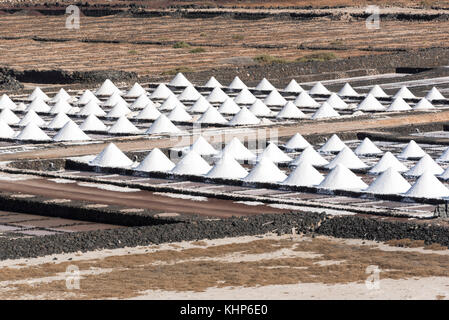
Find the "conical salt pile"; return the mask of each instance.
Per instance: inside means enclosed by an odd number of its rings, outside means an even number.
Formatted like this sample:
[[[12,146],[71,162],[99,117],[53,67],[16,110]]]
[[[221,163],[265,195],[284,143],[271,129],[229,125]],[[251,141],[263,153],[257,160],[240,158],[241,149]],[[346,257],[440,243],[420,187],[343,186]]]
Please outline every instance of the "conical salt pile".
[[[296,159],[291,162],[291,165],[297,165],[303,161],[309,163],[313,166],[315,166],[319,167],[327,165],[329,162],[325,159],[317,152],[314,150],[313,146],[309,146],[304,149],[304,150]]]
[[[304,186],[313,186],[318,185],[324,180],[324,176],[317,170],[307,161],[301,161],[298,165],[282,183],[287,185]]]
[[[38,116],[34,110],[29,110],[24,117],[19,121],[18,126],[26,126],[30,123],[33,123],[37,125],[38,126],[43,126],[47,123],[40,117]]]
[[[324,153],[339,152],[346,146],[336,134],[333,134],[319,150],[319,151]]]
[[[278,113],[275,118],[282,119],[303,119],[308,117],[299,109],[295,105],[295,104],[290,101],[288,101]]]
[[[379,85],[375,85],[369,92],[368,94],[370,94],[375,97],[378,98],[385,98],[389,97]]]
[[[397,159],[392,153],[388,151],[382,157],[377,163],[376,165],[372,167],[369,171],[369,173],[376,174],[382,173],[383,172],[389,168],[393,168],[395,171],[402,172],[408,171],[408,168]]]
[[[79,105],[84,105],[88,103],[92,100],[97,104],[100,104],[101,102],[91,91],[87,89],[83,93],[78,99],[76,103]]]
[[[234,101],[238,104],[242,104],[246,105],[253,104],[256,100],[256,98],[248,89],[244,88],[239,93],[234,99]]]
[[[177,73],[174,78],[170,81],[169,85],[177,87],[184,87],[184,88],[192,85],[188,79],[181,73]]]
[[[296,93],[300,93],[304,91],[304,89],[297,83],[295,79],[292,79],[284,89],[284,91],[289,92]]]
[[[81,130],[86,131],[107,131],[107,128],[102,121],[97,118],[94,114],[90,114],[83,122],[83,123],[79,126]]]
[[[402,97],[398,96],[400,97],[395,98],[391,104],[391,105],[385,110],[389,112],[398,111],[407,111],[412,109],[408,103],[404,101]]]
[[[65,113],[58,113],[48,125],[47,128],[54,129],[61,129],[67,122],[72,121]]]
[[[108,112],[107,117],[110,118],[118,118],[124,116],[126,116],[131,113],[131,111],[128,107],[128,105],[127,103],[123,101],[124,102],[119,102]]]
[[[0,119],[0,138],[12,138],[14,137],[16,133],[7,123]],[[7,110],[9,110],[8,108]]]
[[[14,110],[16,108],[16,104],[10,99],[8,95],[4,94],[0,97],[0,109],[10,109]]]
[[[130,105],[130,109],[134,110],[138,109],[142,109],[146,107],[149,104],[155,106],[153,102],[145,95],[147,94],[142,94]]]
[[[58,132],[53,138],[53,141],[80,141],[91,140],[91,138],[84,133],[78,126],[76,123],[71,120],[69,120]]]
[[[126,101],[122,98],[118,92],[114,92],[106,101],[101,104],[104,107],[112,107],[118,103],[125,103],[126,105]]]
[[[343,164],[346,168],[351,169],[363,169],[368,167],[364,162],[359,159],[349,147],[344,147],[338,154],[329,164],[325,166],[325,167],[329,169],[333,169],[335,167],[339,164]]]
[[[435,175],[443,174],[444,170],[427,154],[425,154],[412,168],[405,173],[406,175],[411,176],[417,177],[421,175],[425,172],[428,171]]]
[[[317,82],[309,91],[309,94],[318,95],[328,95],[332,93],[320,82]]]
[[[202,95],[191,85],[189,86],[187,86],[178,97],[177,97],[179,101],[197,101]]]
[[[219,112],[215,107],[211,106],[202,114],[202,115],[196,122],[196,123],[209,124],[223,124],[227,123],[227,121]]]
[[[306,91],[304,91],[300,93],[296,99],[295,98],[294,104],[299,107],[318,107],[320,104],[313,99]]]
[[[280,150],[278,146],[271,142],[270,142],[266,148],[258,155],[257,160],[257,161],[261,161],[261,159],[265,158],[269,158],[271,161],[275,163],[288,162],[292,161],[292,158],[290,157],[281,150]]]
[[[449,180],[449,166],[440,176],[439,174],[439,178],[446,181]]]
[[[287,142],[284,147],[288,150],[302,150],[310,146],[310,144],[301,134],[297,133],[291,137]]]
[[[208,172],[206,176],[210,178],[238,179],[242,179],[248,175],[248,173],[245,168],[240,165],[234,158],[231,154],[225,153],[215,164],[212,169]]]
[[[422,149],[414,140],[410,140],[410,141],[407,145],[398,156],[398,158],[405,159],[417,159],[423,157],[426,153]]]
[[[276,90],[276,88],[265,78],[263,78],[257,85],[255,88],[256,90],[265,91],[269,91]]]
[[[140,163],[134,170],[148,172],[167,172],[172,170],[176,166],[159,148],[154,148]]]
[[[173,95],[173,92],[164,84],[159,84],[149,97],[151,99],[157,99],[164,100],[168,98],[169,96]]]
[[[202,96],[191,106],[193,107],[189,108],[189,112],[194,113],[203,113],[205,112],[212,106],[207,99]]]
[[[241,109],[234,101],[233,99],[229,98],[222,103],[218,109],[218,111],[222,114],[226,114],[233,115],[238,113]]]
[[[80,110],[77,114],[80,115],[88,116],[88,115],[92,114],[96,116],[104,116],[107,114],[106,113],[95,101],[91,100],[83,107]]]
[[[345,83],[345,84],[340,90],[338,93],[339,96],[346,97],[355,97],[359,96],[359,95],[352,87],[349,83]]]
[[[244,107],[227,123],[232,126],[243,125],[253,125],[258,124],[260,123],[260,119],[259,119],[250,111],[245,107]]]
[[[228,99],[229,98],[227,94],[219,87],[215,87],[207,97],[206,99],[211,103],[222,103]]]
[[[333,93],[332,93],[328,99],[325,101],[329,104],[335,109],[339,109],[339,110],[348,108],[348,104],[341,99],[337,94]]]
[[[382,152],[367,136],[358,146],[354,151],[355,154],[358,155],[368,155],[381,154]]]
[[[114,93],[118,93],[120,94],[121,92],[110,79],[106,79],[100,87],[95,93],[96,96],[109,96],[113,94]]]
[[[140,111],[135,117],[136,119],[149,120],[154,120],[158,118],[161,114],[153,104],[148,104],[145,108]]]
[[[224,86],[213,76],[205,83],[204,87],[210,88],[214,88],[218,87],[222,88]]]
[[[20,122],[20,120],[14,112],[9,109],[3,109],[0,114],[0,120],[8,124],[9,125],[16,124]]]
[[[32,101],[36,99],[37,98],[39,98],[45,101],[51,100],[50,99],[39,87],[35,87],[35,88],[33,91],[27,98],[28,101]]]
[[[136,82],[125,95],[125,97],[130,98],[135,98],[144,95],[146,95],[146,91],[140,84]]]
[[[377,179],[375,179],[365,191],[376,194],[399,194],[407,192],[410,189],[411,185],[403,178],[401,174],[391,167],[390,167],[382,173]]]
[[[122,116],[109,128],[108,133],[113,134],[131,134],[140,133],[140,130],[125,117],[126,116]]]
[[[164,102],[160,105],[159,110],[164,111],[170,111],[174,109],[175,107],[180,106],[184,108],[185,108],[184,104],[183,103],[179,101],[177,97],[173,95],[172,95],[165,99]]]
[[[72,98],[66,91],[64,88],[61,88],[55,96],[51,99],[50,98],[50,102],[55,103],[60,101],[64,101],[66,102]]]
[[[94,159],[89,162],[92,165],[103,167],[129,167],[133,165],[133,161],[128,158],[115,144],[109,143]]]
[[[225,153],[229,153],[230,154],[237,160],[252,160],[256,159],[256,155],[245,147],[240,141],[240,140],[234,137],[230,142],[229,141],[217,157],[222,157]]]
[[[199,154],[199,155],[204,156],[214,155],[218,154],[218,151],[211,145],[209,143],[203,136],[199,136],[195,142],[191,145],[190,150],[192,150]]]
[[[284,181],[287,177],[284,172],[279,169],[269,158],[265,157],[258,162],[250,172],[243,180],[249,182],[269,182],[273,183],[280,182]]]
[[[246,89],[247,87],[240,79],[237,75],[229,85],[228,88],[231,89],[237,90]]]
[[[340,116],[338,112],[333,109],[331,105],[326,102],[324,102],[316,112],[312,115],[311,119],[315,120],[320,119],[325,119],[329,118],[338,117]]]
[[[194,151],[191,151],[185,155],[176,165],[171,172],[177,174],[203,175],[207,174],[212,168],[199,154]]]
[[[397,92],[393,97],[393,99],[399,98],[400,97],[404,99],[412,99],[417,97],[407,88],[407,87],[403,85]]]
[[[263,101],[267,106],[282,106],[286,104],[287,102],[287,101],[275,88],[273,91],[272,90]]]
[[[145,133],[148,134],[172,133],[177,133],[181,131],[181,130],[174,125],[164,114],[161,114],[148,129]]]
[[[426,95],[425,98],[430,101],[435,100],[444,100],[445,98],[440,92],[437,88],[433,87],[432,88]]]
[[[437,160],[437,162],[449,162],[449,147],[447,148],[446,148],[442,154]],[[0,119],[2,119],[1,113],[0,115]]]
[[[249,111],[250,111],[256,116],[267,116],[271,114],[271,109],[263,102],[259,99],[255,99],[257,100],[250,106]]]
[[[440,198],[449,196],[449,189],[446,188],[444,184],[439,181],[432,173],[427,171],[422,174],[412,186],[404,195],[412,197],[433,198]]]
[[[323,181],[317,186],[320,188],[334,190],[356,190],[365,189],[369,186],[361,180],[362,179],[356,175],[350,170],[343,165],[339,164],[331,171],[330,171]]]
[[[30,121],[25,127],[15,138],[19,140],[24,140],[43,141],[49,141],[51,140],[49,136],[34,123]]]
[[[61,99],[50,109],[49,113],[53,114],[66,113],[70,112],[70,111],[72,107],[66,100],[62,99]]]
[[[361,101],[356,109],[356,110],[361,111],[385,111],[386,109],[376,98],[375,96],[370,93],[366,97],[362,102]]]
[[[428,110],[435,109],[435,108],[431,102],[425,98],[422,98],[413,108],[413,110]]]
[[[185,122],[190,121],[192,120],[192,116],[182,107],[178,105],[171,111],[167,117],[169,120],[174,121]]]
[[[43,99],[39,97],[37,97],[29,104],[26,110],[27,111],[33,110],[36,112],[41,112],[45,113],[49,112],[51,108],[47,105]]]

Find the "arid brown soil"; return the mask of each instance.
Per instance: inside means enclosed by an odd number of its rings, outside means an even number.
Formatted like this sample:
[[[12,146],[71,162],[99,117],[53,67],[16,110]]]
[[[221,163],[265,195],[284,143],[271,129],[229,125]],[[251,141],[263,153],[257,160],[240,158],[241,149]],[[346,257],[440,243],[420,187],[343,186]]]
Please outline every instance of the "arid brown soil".
[[[108,69],[131,71],[147,76],[174,73],[178,70],[185,71],[197,71],[214,69],[220,67],[234,67],[257,63],[252,59],[262,56],[272,57],[283,63],[306,57],[314,53],[322,53],[331,54],[338,58],[382,53],[386,50],[406,50],[439,46],[449,41],[447,33],[449,21],[381,21],[380,30],[366,29],[364,20],[357,21],[335,20],[324,18],[317,18],[310,20],[275,19],[269,18],[257,20],[233,19],[225,17],[189,19],[185,18],[165,17],[139,18],[123,16],[81,17],[79,30],[65,28],[66,16],[29,16],[21,14],[5,14],[0,17],[4,27],[0,31],[0,48],[4,49],[0,59],[0,64],[20,70],[29,69],[61,69],[71,71],[78,70],[82,71]],[[174,48],[176,41],[184,44],[179,48]]]
[[[69,299],[129,298],[139,295],[146,290],[183,291],[199,292],[211,288],[240,287],[249,287],[306,283],[345,284],[356,282],[364,282],[367,278],[366,267],[374,265],[379,268],[381,281],[387,279],[405,279],[417,277],[449,277],[447,266],[449,262],[448,254],[438,254],[431,251],[384,250],[374,245],[365,245],[358,243],[344,243],[331,238],[288,238],[278,239],[267,239],[248,242],[210,246],[195,245],[190,248],[181,249],[177,246],[170,250],[165,249],[146,253],[108,256],[103,259],[93,258],[89,260],[46,263],[17,269],[5,267],[0,269],[0,298],[4,299],[31,298],[35,297]],[[78,267],[82,276],[79,290],[67,290],[65,274],[69,264]]]

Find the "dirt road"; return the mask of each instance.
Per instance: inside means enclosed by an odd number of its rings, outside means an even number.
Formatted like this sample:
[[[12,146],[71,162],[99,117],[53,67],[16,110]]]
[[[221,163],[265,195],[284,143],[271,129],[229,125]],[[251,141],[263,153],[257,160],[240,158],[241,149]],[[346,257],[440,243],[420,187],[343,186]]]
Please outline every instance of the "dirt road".
[[[329,134],[352,131],[360,131],[370,129],[400,126],[410,124],[419,124],[449,121],[449,111],[423,114],[401,114],[383,118],[363,119],[361,120],[356,118],[329,122],[325,121],[313,122],[289,126],[270,127],[262,128],[227,128],[225,135],[219,131],[205,131],[201,134],[216,143],[229,141],[234,137],[244,140],[253,140],[258,137],[262,133],[269,137],[269,130],[275,130],[278,137],[287,137],[299,133],[306,136],[312,134]],[[79,145],[38,150],[16,153],[4,154],[0,155],[0,161],[39,159],[46,159],[97,154],[105,147],[107,143],[98,143],[100,144]],[[144,139],[132,140],[123,140],[117,139],[114,143],[123,151],[130,151],[149,150],[153,148],[164,148],[176,146],[183,146],[190,145],[196,136],[187,139],[183,139],[176,137],[151,140]]]

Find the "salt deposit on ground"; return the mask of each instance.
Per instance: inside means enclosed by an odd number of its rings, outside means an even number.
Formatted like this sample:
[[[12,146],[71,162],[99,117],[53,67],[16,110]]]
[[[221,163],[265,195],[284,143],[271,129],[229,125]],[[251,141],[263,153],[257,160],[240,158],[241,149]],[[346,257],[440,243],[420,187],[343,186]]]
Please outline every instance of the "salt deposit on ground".
[[[176,165],[171,172],[177,174],[205,175],[210,171],[212,167],[197,153],[194,151],[189,151]]]
[[[301,134],[297,133],[291,137],[287,142],[284,147],[288,150],[302,150],[310,146],[310,144]]]
[[[377,194],[399,194],[407,192],[411,186],[396,170],[390,167],[384,171],[379,177],[374,180],[366,190],[366,192],[371,192]]]
[[[154,148],[140,163],[134,170],[149,172],[155,171],[166,172],[171,170],[176,166],[159,148]]]
[[[280,182],[284,181],[287,177],[284,172],[279,169],[268,157],[264,157],[256,164],[250,172],[243,180],[249,182]]]
[[[312,166],[309,162],[305,161],[301,161],[297,166],[283,182],[283,184],[289,185],[302,186],[312,186],[319,185],[324,179],[323,175]]]
[[[337,189],[342,190],[359,190],[364,189],[368,187],[361,179],[361,178],[356,175],[342,164],[338,164],[335,168],[332,169],[325,178],[320,185],[318,185],[319,188],[335,190]]]
[[[319,150],[319,151],[324,153],[339,152],[346,146],[336,134],[333,134]]]
[[[133,165],[133,161],[128,158],[115,144],[109,143],[94,159],[89,162],[89,164],[102,167],[129,167]]]
[[[392,153],[388,151],[382,157],[377,163],[377,164],[370,169],[369,172],[375,174],[381,173],[391,167],[392,168],[399,172],[403,172],[408,171],[408,168],[397,159]]]

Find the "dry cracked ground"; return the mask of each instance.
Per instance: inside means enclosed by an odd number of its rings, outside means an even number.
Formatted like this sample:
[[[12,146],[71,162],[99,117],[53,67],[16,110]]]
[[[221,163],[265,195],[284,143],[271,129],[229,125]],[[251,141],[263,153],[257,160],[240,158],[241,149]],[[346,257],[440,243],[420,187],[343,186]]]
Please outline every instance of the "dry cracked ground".
[[[401,240],[385,243],[357,240],[345,240],[321,236],[315,237],[292,235],[279,236],[269,234],[259,237],[246,237],[176,243],[136,248],[109,250],[0,262],[0,299],[159,299],[183,298],[188,299],[317,299],[449,299],[449,250],[438,245],[426,246],[421,241]]]

